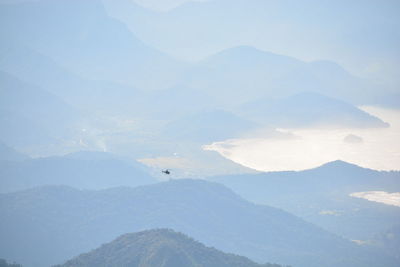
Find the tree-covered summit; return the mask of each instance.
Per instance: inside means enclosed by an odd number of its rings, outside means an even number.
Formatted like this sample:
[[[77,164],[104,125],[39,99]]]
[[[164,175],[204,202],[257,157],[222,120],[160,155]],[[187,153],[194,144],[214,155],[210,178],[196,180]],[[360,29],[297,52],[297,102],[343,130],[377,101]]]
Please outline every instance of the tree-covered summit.
[[[140,267],[224,267],[280,267],[280,265],[270,264],[258,264],[245,257],[235,255],[222,252],[214,248],[208,247],[183,234],[167,229],[155,229],[134,233],[124,234],[113,241],[87,253],[68,261],[64,264],[56,267],[109,267],[113,266]]]

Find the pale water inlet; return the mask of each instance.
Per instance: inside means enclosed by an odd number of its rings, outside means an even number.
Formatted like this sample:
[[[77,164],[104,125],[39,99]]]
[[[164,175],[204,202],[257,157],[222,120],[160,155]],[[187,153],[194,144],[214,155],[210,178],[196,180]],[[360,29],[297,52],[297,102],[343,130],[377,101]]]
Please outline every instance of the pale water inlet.
[[[225,157],[244,166],[261,171],[275,171],[302,170],[316,167],[331,161],[341,160],[356,164],[363,167],[379,170],[400,170],[400,110],[396,110],[373,107],[360,107],[365,111],[380,118],[384,121],[390,123],[390,128],[364,129],[324,129],[320,128],[290,129],[279,130],[292,133],[296,137],[287,139],[266,137],[234,139],[213,143],[202,148],[215,151]]]

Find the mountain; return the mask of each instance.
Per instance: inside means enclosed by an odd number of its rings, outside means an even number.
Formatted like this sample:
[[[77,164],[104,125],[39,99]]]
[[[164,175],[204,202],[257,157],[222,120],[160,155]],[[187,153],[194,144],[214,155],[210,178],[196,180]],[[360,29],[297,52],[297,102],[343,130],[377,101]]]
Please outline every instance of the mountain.
[[[400,92],[393,92],[380,96],[379,96],[369,103],[367,103],[367,104],[385,107],[387,108],[398,109],[400,108],[399,102],[400,104]]]
[[[333,97],[346,100],[352,103],[359,103],[365,101],[364,97],[371,95],[371,84],[350,74],[336,64],[328,61],[314,62],[306,62],[292,57],[276,54],[247,46],[238,46],[225,49],[204,59],[188,70],[182,78],[182,83],[193,89],[201,89],[218,99],[221,103],[231,106],[241,104],[262,97],[286,97],[304,91],[313,91]]]
[[[16,151],[12,148],[8,146],[1,142],[0,143],[0,161],[5,161],[3,160],[10,161],[20,161],[24,160],[29,159],[29,157],[23,154]]]
[[[95,248],[125,233],[157,228],[169,228],[186,234],[205,244],[227,252],[243,255],[259,262],[275,262],[303,267],[326,266],[396,266],[389,257],[384,257],[378,253],[364,248],[336,236],[281,210],[267,206],[259,206],[244,200],[222,185],[198,180],[173,180],[168,182],[134,188],[116,188],[98,191],[78,190],[63,186],[49,186],[0,195],[0,213],[3,217],[0,221],[0,256],[17,261],[28,267],[43,266],[60,263],[78,254]]]
[[[0,105],[2,110],[6,110],[15,113],[17,113],[33,121],[35,121],[45,126],[50,123],[53,123],[58,120],[69,122],[74,119],[77,114],[75,110],[69,106],[63,101],[54,95],[38,87],[22,81],[15,77],[4,72],[0,72],[1,93],[1,100]]]
[[[2,128],[2,131],[0,131],[0,138],[3,142],[9,146],[16,147],[16,148],[34,144],[47,144],[51,142],[56,142],[55,138],[45,131],[42,127],[26,118],[18,114],[5,110],[0,110],[0,124]]]
[[[34,85],[65,99],[69,99],[74,94],[86,87],[84,79],[62,67],[50,57],[38,52],[27,46],[12,41],[6,42],[1,45],[0,55],[2,59],[0,66],[1,70],[14,76],[26,82]]]
[[[355,240],[370,240],[374,235],[390,228],[400,219],[400,209],[396,207],[354,198],[349,195],[354,192],[375,191],[400,192],[399,182],[400,178],[400,171],[378,171],[367,169],[341,161],[335,161],[314,169],[299,171],[268,172],[259,174],[219,176],[210,179],[219,182],[227,186],[245,198],[256,203],[270,205],[281,208],[334,233]]]
[[[27,144],[46,142],[50,141],[57,136],[57,138],[68,135],[68,133],[72,131],[73,125],[77,122],[79,113],[74,109],[56,96],[40,88],[24,82],[15,77],[4,72],[0,72],[0,124],[3,130],[0,137],[5,143],[14,146],[29,143]]]
[[[0,67],[1,70],[14,76],[25,82],[41,88],[60,98],[73,106],[82,110],[93,112],[105,111],[112,114],[130,114],[137,110],[136,107],[143,94],[143,92],[131,86],[123,85],[113,82],[100,80],[96,81],[84,78],[62,66],[50,57],[36,51],[26,46],[13,42],[15,43],[3,44],[0,50],[0,58],[1,56]]]
[[[200,91],[193,90],[182,86],[174,86],[170,88],[148,92],[136,88],[131,86],[103,80],[91,80],[80,76],[62,66],[51,58],[28,47],[15,43],[8,46],[3,44],[4,48],[2,50],[0,44],[0,69],[26,82],[37,86],[57,96],[73,106],[91,113],[106,113],[106,114],[152,118],[161,119],[169,119],[178,117],[191,112],[199,111],[206,108],[213,108],[216,104],[212,97]]]
[[[207,247],[183,234],[166,229],[158,229],[156,230],[150,230],[137,233],[127,234],[121,236],[109,243],[105,244],[89,253],[83,254],[61,265],[56,265],[59,267],[81,267],[117,266],[178,267],[196,267],[200,266],[209,267],[215,266],[216,267],[278,267],[281,265],[273,264],[257,264],[244,257],[231,254],[224,253],[213,248]]]
[[[164,135],[174,139],[183,140],[190,140],[200,142],[204,142],[221,141],[226,139],[235,137],[248,131],[253,130],[256,126],[256,124],[250,121],[223,110],[212,110],[184,116],[169,123],[165,126]]]
[[[370,240],[368,241],[370,242],[374,245],[378,246],[390,255],[397,258],[399,261],[400,255],[399,251],[400,245],[400,225],[398,224],[395,225],[389,229],[382,232],[376,235]]]
[[[170,121],[175,120],[190,114],[202,112],[202,111],[214,108],[217,106],[217,101],[211,96],[199,90],[194,90],[181,85],[178,85],[170,88],[149,93],[145,98],[141,99],[142,103],[140,111],[137,113],[144,113],[147,118],[166,120]]]
[[[377,0],[366,2],[358,0],[350,4],[345,0],[333,1],[304,0],[295,4],[291,1],[237,0],[233,2],[228,0],[214,0],[210,1],[197,1],[189,2],[167,12],[152,12],[136,5],[130,1],[107,1],[106,7],[110,15],[125,22],[133,32],[148,43],[177,57],[199,60],[226,48],[241,45],[248,45],[279,54],[289,55],[307,60],[330,59],[344,65],[353,72],[360,73],[365,77],[399,81],[397,48],[400,40],[395,33],[399,23],[397,14],[400,8],[398,1],[388,1],[383,4]],[[377,93],[382,88],[380,86],[375,88]],[[341,20],[336,19],[340,16]]]
[[[39,186],[56,184],[73,186],[78,188],[93,189],[101,189],[118,186],[135,186],[154,183],[156,180],[146,173],[143,166],[124,161],[106,153],[97,152],[81,152],[59,157],[53,157],[30,159],[20,162],[0,161],[0,184],[1,192],[10,192]]]
[[[62,66],[82,77],[97,80],[106,80],[118,83],[136,86],[142,89],[168,88],[174,84],[177,77],[185,64],[175,60],[140,41],[129,31],[123,23],[109,17],[106,13],[101,0],[78,1],[58,0],[60,1],[44,0],[22,3],[6,4],[0,5],[0,34],[4,40],[22,45],[49,57]]]
[[[304,92],[286,98],[275,100],[262,99],[250,102],[242,107],[242,113],[248,117],[259,120],[267,124],[276,127],[307,127],[311,126],[342,127],[359,128],[388,127],[389,125],[378,118],[369,114],[350,104],[343,101],[325,96],[317,93],[309,92]]]

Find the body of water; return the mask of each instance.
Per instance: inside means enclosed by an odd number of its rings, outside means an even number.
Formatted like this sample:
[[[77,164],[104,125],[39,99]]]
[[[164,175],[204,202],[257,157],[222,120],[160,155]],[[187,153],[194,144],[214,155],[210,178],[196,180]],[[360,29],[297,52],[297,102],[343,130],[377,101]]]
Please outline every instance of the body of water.
[[[226,158],[250,168],[261,171],[278,171],[310,169],[331,161],[340,160],[356,164],[363,167],[379,170],[400,170],[400,110],[385,109],[367,106],[369,107],[360,107],[365,111],[380,118],[384,121],[390,123],[390,127],[386,128],[360,129],[338,129],[316,128],[294,129],[277,129],[280,131],[292,133],[294,137],[290,138],[252,137],[237,139],[232,139],[204,146],[204,149],[216,151]]]

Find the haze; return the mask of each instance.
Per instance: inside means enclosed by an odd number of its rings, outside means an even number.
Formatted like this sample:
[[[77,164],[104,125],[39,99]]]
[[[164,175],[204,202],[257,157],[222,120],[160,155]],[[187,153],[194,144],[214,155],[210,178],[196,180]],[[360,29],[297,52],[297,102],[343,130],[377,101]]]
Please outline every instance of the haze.
[[[200,267],[400,267],[400,52],[400,2],[396,0],[117,0],[0,0],[0,266],[13,267]]]

